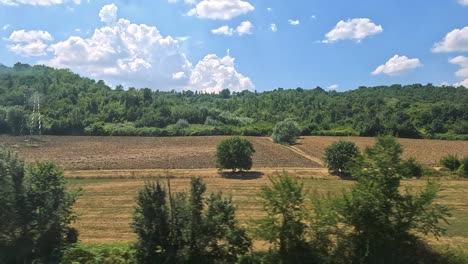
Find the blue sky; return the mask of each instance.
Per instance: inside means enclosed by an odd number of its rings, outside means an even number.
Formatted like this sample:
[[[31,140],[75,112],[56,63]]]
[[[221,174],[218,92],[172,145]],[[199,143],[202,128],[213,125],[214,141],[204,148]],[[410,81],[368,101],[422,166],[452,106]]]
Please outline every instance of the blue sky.
[[[468,0],[445,0],[441,1],[405,0],[307,0],[295,1],[273,0],[118,0],[0,0],[0,63],[11,66],[18,61],[33,64],[46,64],[54,67],[67,68],[88,77],[105,80],[110,85],[122,84],[126,86],[145,87],[164,90],[202,90],[211,92],[226,88],[239,91],[245,89],[264,91],[279,88],[312,88],[317,86],[344,91],[362,86],[420,83],[468,85]]]

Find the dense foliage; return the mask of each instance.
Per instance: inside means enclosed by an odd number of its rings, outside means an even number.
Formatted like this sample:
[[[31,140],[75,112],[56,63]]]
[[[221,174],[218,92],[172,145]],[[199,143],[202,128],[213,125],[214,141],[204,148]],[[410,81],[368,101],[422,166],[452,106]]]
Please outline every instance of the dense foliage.
[[[56,166],[50,163],[39,163],[27,168],[11,152],[0,147],[0,263],[59,263],[62,250],[67,246],[76,242],[78,237],[77,231],[70,226],[75,217],[72,211],[72,207],[76,199],[76,193],[68,192],[63,174]]]
[[[449,155],[447,156],[442,158],[440,162],[442,166],[452,172],[456,172],[459,176],[466,177],[468,177],[468,157],[463,157],[465,158],[460,159],[455,155]]]
[[[263,188],[261,194],[267,215],[260,223],[259,232],[261,238],[271,243],[273,252],[280,256],[266,263],[451,263],[435,252],[419,237],[423,235],[433,235],[438,237],[444,234],[445,230],[442,225],[450,215],[448,208],[435,202],[441,187],[438,183],[430,182],[420,191],[411,190],[401,191],[400,181],[404,178],[401,174],[401,154],[403,150],[393,137],[380,137],[374,146],[365,149],[363,155],[358,157],[352,173],[356,180],[350,192],[346,192],[340,197],[320,197],[316,194],[312,199],[312,209],[305,203],[303,185],[296,179],[285,174],[277,178],[272,178],[271,185]]]
[[[325,159],[327,166],[329,170],[335,173],[342,174],[346,175],[349,174],[352,166],[352,162],[359,154],[359,150],[355,143],[348,141],[341,140],[329,146],[325,150]]]
[[[281,176],[270,177],[271,186],[264,186],[261,191],[260,196],[263,201],[263,206],[267,214],[267,216],[260,220],[258,226],[259,230],[258,234],[260,238],[269,242],[272,247],[271,249],[277,251],[280,259],[281,263],[305,263],[309,253],[305,236],[306,232],[305,216],[304,211],[304,195],[303,184],[295,178],[287,175],[279,175]]]
[[[403,137],[413,137],[468,139],[468,89],[447,86],[437,87],[430,84],[424,85],[417,84],[404,86],[398,85],[362,88],[346,92],[326,91],[320,88],[308,90],[299,88],[289,90],[279,89],[261,93],[245,91],[237,93],[205,94],[190,91],[172,92],[153,91],[148,88],[139,89],[131,88],[124,90],[121,85],[112,89],[103,82],[81,77],[67,70],[57,70],[43,66],[31,66],[18,63],[11,68],[0,65],[0,133],[19,134],[26,134],[30,132],[35,93],[40,99],[40,111],[42,115],[42,131],[47,134],[134,135],[162,136],[179,135],[271,135],[275,124],[286,119],[291,118],[299,123],[302,135],[352,135],[371,136],[388,134]]]
[[[278,122],[275,126],[273,130],[272,138],[275,143],[291,145],[295,144],[299,135],[301,134],[301,130],[296,122],[292,120],[286,120],[284,121]]]
[[[221,193],[212,193],[207,199],[203,196],[207,188],[200,178],[192,178],[190,194],[183,192],[172,195],[169,188],[167,192],[159,182],[146,184],[144,188],[138,195],[137,204],[132,225],[138,239],[136,246],[136,258],[138,263],[236,263],[237,259],[248,252],[251,246],[251,240],[246,234],[244,229],[240,227],[235,217],[235,208],[230,198],[223,197]]]
[[[221,170],[225,169],[229,169],[235,172],[238,170],[242,171],[251,169],[253,164],[252,157],[255,151],[251,142],[246,139],[242,139],[238,137],[226,139],[219,143],[217,147],[216,160],[217,168]]]

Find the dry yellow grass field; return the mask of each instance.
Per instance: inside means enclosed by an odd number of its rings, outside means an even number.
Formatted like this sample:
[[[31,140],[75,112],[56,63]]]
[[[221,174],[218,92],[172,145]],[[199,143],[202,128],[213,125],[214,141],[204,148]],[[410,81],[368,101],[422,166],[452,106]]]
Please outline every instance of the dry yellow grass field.
[[[88,243],[107,243],[131,241],[135,238],[130,227],[132,213],[134,209],[136,196],[139,190],[143,187],[145,180],[139,179],[91,178],[70,178],[72,186],[83,188],[83,193],[75,208],[79,215],[79,219],[76,224],[83,242]],[[262,185],[268,184],[268,178],[264,175],[257,178],[245,179],[231,179],[219,177],[203,177],[209,192],[221,192],[232,197],[238,209],[238,218],[244,225],[251,225],[252,221],[263,215],[262,206],[258,193]],[[450,220],[451,224],[448,228],[448,235],[439,241],[430,238],[433,243],[461,247],[468,247],[468,198],[468,181],[447,181],[443,182],[444,189],[441,194],[440,203],[448,205],[452,210],[453,216]],[[349,189],[353,182],[330,177],[322,177],[311,172],[310,176],[302,175],[302,179],[310,195],[315,191],[321,194],[339,194]],[[174,191],[187,190],[189,186],[190,177],[177,177],[171,179],[171,185]],[[412,188],[418,188],[424,185],[426,181],[422,180],[403,181],[403,186],[408,186]]]

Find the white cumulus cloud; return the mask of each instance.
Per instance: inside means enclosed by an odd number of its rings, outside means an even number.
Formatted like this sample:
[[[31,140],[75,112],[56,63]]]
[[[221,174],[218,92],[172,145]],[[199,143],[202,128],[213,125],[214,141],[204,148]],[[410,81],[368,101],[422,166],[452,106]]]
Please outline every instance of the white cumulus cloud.
[[[462,56],[458,56],[453,58],[452,58],[448,61],[451,63],[460,66],[460,70],[457,71],[456,74],[457,77],[466,78],[468,78],[468,57]]]
[[[422,65],[419,59],[415,58],[412,59],[405,56],[402,56],[396,55],[390,59],[384,64],[377,67],[372,73],[373,75],[384,74],[388,75],[393,76],[399,75],[410,71],[422,66]]]
[[[255,87],[249,78],[244,76],[236,71],[234,63],[235,59],[231,57],[228,53],[225,57],[221,58],[214,54],[210,54],[208,55],[196,65],[190,79],[191,86],[208,93],[218,92],[226,88],[235,91],[249,90]]]
[[[454,84],[452,85],[456,87],[463,86],[465,86],[463,87],[468,88],[468,78],[462,81]]]
[[[100,10],[99,15],[101,19],[101,21],[109,24],[114,23],[117,21],[117,13],[118,9],[116,5],[112,4],[108,4],[110,5],[106,5]]]
[[[49,46],[47,43],[52,41],[54,39],[49,32],[40,30],[33,30],[29,31],[23,30],[13,31],[7,40],[10,44],[7,46],[9,50],[13,52],[22,56],[39,56],[46,55],[46,51]]]
[[[13,6],[24,5],[43,6],[56,5],[63,4],[68,2],[72,2],[76,4],[80,4],[82,0],[0,0],[0,4]]]
[[[246,34],[252,34],[253,24],[249,21],[243,21],[236,29],[236,31],[240,36]]]
[[[464,6],[468,6],[468,0],[458,0],[459,4],[463,5]]]
[[[462,56],[459,56],[452,58],[448,61],[451,63],[460,66],[460,68],[456,73],[455,75],[460,78],[464,78],[465,79],[453,85],[456,86],[463,86],[467,88],[468,88],[468,57]]]
[[[2,29],[3,30],[8,30],[6,29],[10,28],[11,25],[9,24],[7,24],[3,26]]]
[[[235,29],[228,27],[230,26],[225,25],[215,29],[211,30],[212,35],[213,34],[222,35],[226,35],[230,36],[234,34],[238,34],[240,36],[247,34],[252,34],[252,32],[253,24],[249,21],[244,21]]]
[[[335,90],[340,86],[337,84],[333,84],[329,86],[328,85],[327,89],[331,90]]]
[[[294,25],[295,26],[300,24],[300,21],[299,20],[295,20],[289,19],[288,21],[290,25]]]
[[[383,32],[383,26],[374,24],[369,18],[355,18],[353,19],[349,19],[346,21],[341,20],[337,24],[331,31],[326,34],[326,39],[322,42],[327,43],[335,42],[341,40],[354,40],[359,42],[369,36],[377,34]]]
[[[246,1],[240,0],[202,0],[192,9],[188,13],[188,15],[203,18],[215,20],[229,20],[235,17],[245,14],[254,10],[255,9],[253,5]]]
[[[443,40],[435,44],[432,50],[434,52],[464,52],[468,51],[468,26],[461,29],[455,29],[448,33],[446,35]]]
[[[169,90],[173,89],[180,90],[184,89],[212,91],[213,92],[228,88],[234,91],[254,88],[249,78],[237,72],[234,63],[234,59],[230,55],[220,58],[212,54],[208,55],[194,67],[188,59],[179,45],[180,41],[170,36],[163,36],[156,27],[143,24],[134,24],[125,19],[117,19],[117,13],[113,11],[109,13],[104,12],[106,6],[101,10],[100,15],[106,25],[94,30],[93,34],[87,38],[72,36],[65,40],[51,45],[49,49],[53,55],[51,59],[41,63],[60,68],[68,68],[83,75],[98,79],[102,79],[113,85],[120,84],[138,87],[148,87],[154,89]]]

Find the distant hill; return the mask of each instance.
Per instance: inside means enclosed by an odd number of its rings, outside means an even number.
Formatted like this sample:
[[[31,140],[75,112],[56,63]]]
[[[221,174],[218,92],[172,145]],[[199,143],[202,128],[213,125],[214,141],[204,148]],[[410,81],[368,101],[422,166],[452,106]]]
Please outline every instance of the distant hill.
[[[269,135],[276,122],[289,118],[296,120],[300,125],[304,135],[349,135],[372,136],[389,134],[401,137],[426,138],[468,139],[468,89],[460,87],[424,85],[416,84],[403,86],[399,85],[371,87],[362,87],[346,92],[326,91],[318,87],[310,90],[300,88],[292,89],[278,89],[261,93],[246,91],[231,94],[227,89],[218,94],[200,94],[192,91],[170,92],[153,91],[149,88],[124,90],[120,85],[113,90],[103,82],[82,77],[67,70],[18,63],[11,67],[0,65],[0,133],[17,134],[28,134],[30,128],[38,126],[38,111],[41,115],[40,120],[42,133],[48,134],[73,135],[81,134],[98,135],[134,135],[157,136],[197,135]]]

